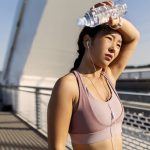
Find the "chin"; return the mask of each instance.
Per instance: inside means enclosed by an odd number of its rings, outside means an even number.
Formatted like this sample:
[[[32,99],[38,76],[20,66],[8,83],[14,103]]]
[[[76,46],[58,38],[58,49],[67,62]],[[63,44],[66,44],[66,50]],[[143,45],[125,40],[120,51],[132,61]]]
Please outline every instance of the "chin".
[[[110,61],[104,60],[106,59],[102,59],[98,61],[95,65],[99,68],[105,68],[109,66],[112,62],[112,60]]]
[[[100,63],[97,65],[95,65],[99,68],[104,68],[108,67],[110,63],[102,62]]]

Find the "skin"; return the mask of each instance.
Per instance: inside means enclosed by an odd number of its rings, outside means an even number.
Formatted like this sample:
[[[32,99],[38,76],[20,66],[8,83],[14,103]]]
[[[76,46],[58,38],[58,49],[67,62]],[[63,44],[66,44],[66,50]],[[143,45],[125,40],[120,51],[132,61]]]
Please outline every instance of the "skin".
[[[88,48],[87,49],[84,56],[80,67],[79,68],[84,64],[85,66],[83,66],[84,68],[88,62],[91,66],[91,61],[87,59],[87,58],[91,56],[93,61],[97,68],[106,68],[118,55],[119,54],[122,43],[122,39],[121,35],[117,32],[112,30],[113,31],[107,32],[109,33],[100,32],[98,33],[94,39],[95,40],[91,40],[91,39],[87,34],[85,37],[85,41],[91,41],[90,47]],[[110,54],[114,57],[109,61],[105,59],[105,54]],[[90,68],[93,69],[93,67]],[[85,64],[84,63],[85,61]]]
[[[140,35],[136,28],[127,20],[123,19],[124,22],[122,27],[116,31],[112,30],[109,34],[104,34],[103,32],[99,32],[96,37],[92,39],[87,35],[84,36],[83,42],[85,49],[85,53],[82,60],[80,65],[77,70],[78,70],[84,83],[96,99],[101,100],[99,99],[106,101],[111,95],[110,90],[106,81],[104,77],[100,75],[100,71],[104,70],[112,81],[114,88],[118,79],[134,52],[137,44],[139,40]],[[48,106],[47,116],[48,122],[48,150],[65,150],[65,148],[72,112],[72,110],[77,108],[78,101],[79,95],[78,85],[75,77],[72,72],[60,78],[56,83],[53,90]],[[100,141],[90,144],[73,144],[73,150],[113,150],[111,142],[111,138],[106,140]],[[122,150],[122,135],[116,135],[113,140],[118,149],[118,150]],[[106,53],[113,54],[113,59],[109,61],[105,58]],[[97,93],[88,78],[90,78],[101,95]],[[114,20],[110,20],[110,25],[113,25],[118,21]],[[87,41],[89,41],[89,48],[87,45]],[[91,60],[91,59],[93,59],[94,67]]]

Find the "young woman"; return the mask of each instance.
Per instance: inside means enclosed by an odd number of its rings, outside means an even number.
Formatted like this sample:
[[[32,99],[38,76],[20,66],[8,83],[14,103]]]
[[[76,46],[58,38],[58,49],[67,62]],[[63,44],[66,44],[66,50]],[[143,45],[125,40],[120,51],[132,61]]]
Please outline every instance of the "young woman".
[[[78,45],[79,49],[78,51],[79,55],[75,62],[74,66],[71,70],[71,72],[60,78],[56,83],[53,89],[50,101],[49,100],[47,120],[48,118],[48,142],[49,150],[65,150],[66,141],[68,133],[70,133],[73,147],[73,150],[122,150],[122,124],[124,116],[124,111],[123,106],[116,92],[115,88],[116,82],[122,72],[133,54],[139,39],[140,35],[136,28],[127,20],[123,18],[114,19],[110,19],[108,23],[92,28],[88,27],[84,27],[79,36]]]

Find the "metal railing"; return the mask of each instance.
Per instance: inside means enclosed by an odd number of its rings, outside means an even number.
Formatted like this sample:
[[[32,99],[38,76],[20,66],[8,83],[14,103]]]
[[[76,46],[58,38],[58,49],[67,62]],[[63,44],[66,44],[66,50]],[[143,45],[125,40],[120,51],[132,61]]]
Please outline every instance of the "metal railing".
[[[39,87],[27,86],[1,86],[1,92],[4,106],[7,105],[4,100],[8,101],[12,104],[12,108],[15,113],[19,116],[26,121],[35,128],[42,131],[46,134],[47,130],[47,125],[46,127],[47,122],[46,117],[44,117],[46,114],[48,102],[49,101],[52,89],[52,88]]]
[[[150,79],[150,68],[140,68],[138,69],[126,69],[121,75],[119,79],[123,80],[124,79],[129,79],[127,80],[133,79],[137,80],[144,79]]]
[[[2,99],[11,102],[13,112],[19,117],[31,126],[36,129],[42,134],[46,137],[47,137],[47,110],[48,102],[49,102],[52,91],[52,88],[39,87],[29,86],[11,86],[1,85],[0,87]],[[71,143],[69,135],[68,136],[68,141],[66,147],[68,149],[72,149]],[[4,106],[5,104],[5,102],[3,100]],[[7,106],[7,101],[6,104]]]
[[[128,150],[132,149],[137,150],[141,149],[142,150],[150,150],[150,95],[149,93],[145,93],[125,92],[120,92],[122,91],[118,92],[118,93],[121,99],[125,109],[125,117],[123,123],[123,146],[124,150]]]
[[[46,136],[47,136],[47,106],[51,95],[52,89],[52,88],[39,87],[23,86],[1,86],[1,92],[3,101],[4,100],[10,100],[12,103],[13,111],[20,117],[29,124]],[[130,144],[134,144],[133,140],[127,141],[127,136],[130,136],[131,140],[133,137],[139,140],[139,141],[142,140],[146,142],[150,141],[150,106],[149,108],[150,102],[150,95],[140,94],[139,92],[136,96],[136,93],[132,93],[118,92],[120,97],[121,97],[123,104],[125,108],[125,116],[123,124],[123,135],[124,139],[123,146],[125,150],[127,146],[130,150],[129,146]],[[71,149],[71,145],[70,138],[68,138],[68,149]],[[147,97],[146,102],[143,103],[142,100],[146,95]],[[138,97],[140,96],[140,98],[136,102],[136,97]],[[139,146],[142,150],[142,145],[139,144]],[[148,148],[149,145],[150,146],[150,145],[146,144]]]

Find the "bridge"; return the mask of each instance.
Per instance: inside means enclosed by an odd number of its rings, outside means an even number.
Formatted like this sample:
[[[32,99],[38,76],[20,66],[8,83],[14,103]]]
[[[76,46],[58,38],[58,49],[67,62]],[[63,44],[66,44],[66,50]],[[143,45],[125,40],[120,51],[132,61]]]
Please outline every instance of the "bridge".
[[[119,79],[117,83],[117,87],[116,85],[117,90],[125,91],[142,92],[150,92],[150,68],[139,68],[135,69],[126,69],[122,74]]]
[[[37,87],[23,86],[7,86],[1,85],[1,101],[7,99],[12,99],[12,105],[5,104],[1,105],[0,122],[0,141],[1,143],[0,148],[9,150],[10,149],[12,150],[18,148],[18,150],[36,149],[41,150],[47,149],[47,121],[46,119],[48,102],[50,97],[52,88]],[[125,116],[123,124],[123,150],[129,150],[133,149],[137,150],[141,149],[142,150],[146,150],[150,149],[150,103],[149,98],[150,100],[150,94],[127,92],[118,91],[120,97],[125,109]],[[68,140],[66,145],[66,149],[72,149],[71,142],[68,134]],[[147,97],[147,100],[144,98]],[[145,99],[145,101],[142,100]]]
[[[47,114],[47,107],[51,94],[53,86],[57,78],[63,75],[70,70],[75,59],[77,35],[79,32],[79,28],[77,28],[75,21],[86,9],[91,7],[96,2],[92,1],[87,2],[86,0],[79,1],[57,0],[53,1],[47,0],[37,0],[35,1],[19,0],[14,15],[13,24],[10,31],[9,43],[6,50],[2,50],[5,55],[0,70],[0,146],[0,150],[47,150],[47,122],[46,118]],[[125,109],[125,118],[123,124],[123,150],[150,150],[150,106],[149,108],[150,101],[150,97],[149,93],[150,89],[150,68],[140,69],[127,69],[122,75],[117,83],[117,88]],[[72,149],[69,135],[67,140],[66,149]]]
[[[47,150],[47,139],[36,131],[33,127],[30,126],[16,115],[14,112],[7,112],[1,111],[0,114],[0,150]]]

